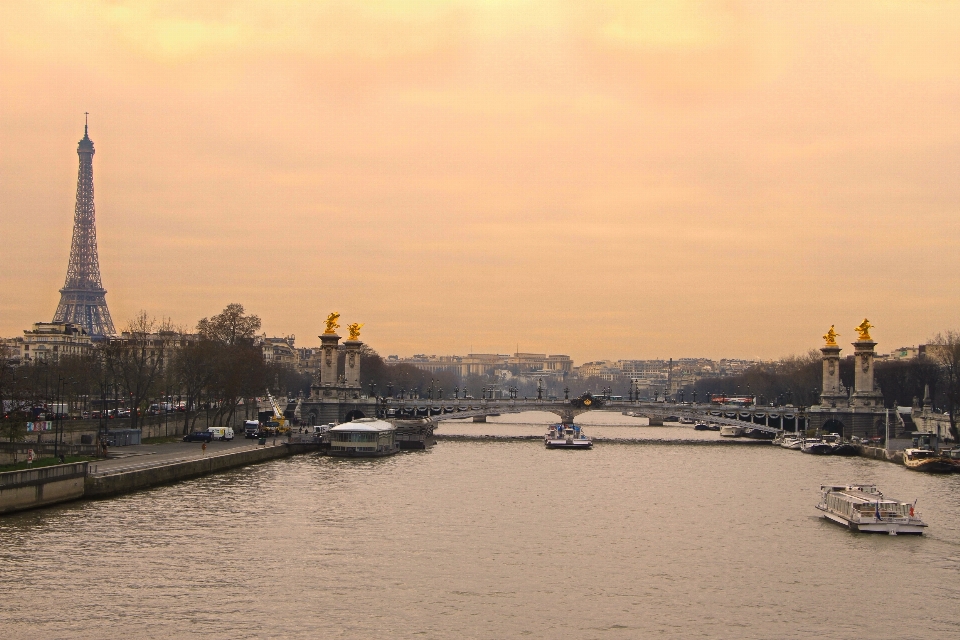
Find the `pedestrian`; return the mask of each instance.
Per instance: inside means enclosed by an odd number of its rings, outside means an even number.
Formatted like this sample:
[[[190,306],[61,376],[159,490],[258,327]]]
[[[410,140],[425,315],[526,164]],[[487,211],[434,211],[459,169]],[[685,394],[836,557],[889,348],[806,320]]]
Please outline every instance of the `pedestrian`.
[[[203,441],[202,446],[202,450],[204,456],[207,447],[207,443]]]

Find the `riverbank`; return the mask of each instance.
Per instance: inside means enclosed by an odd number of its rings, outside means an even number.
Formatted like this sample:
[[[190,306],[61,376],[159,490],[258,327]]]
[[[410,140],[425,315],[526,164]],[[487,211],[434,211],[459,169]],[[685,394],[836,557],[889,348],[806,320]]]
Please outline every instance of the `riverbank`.
[[[20,471],[0,473],[0,513],[10,513],[83,498],[92,499],[105,498],[181,481],[289,456],[318,450],[318,444],[272,440],[267,444],[261,445],[256,441],[213,442],[206,446],[195,443],[175,443],[126,447],[122,457],[77,464],[56,465]]]

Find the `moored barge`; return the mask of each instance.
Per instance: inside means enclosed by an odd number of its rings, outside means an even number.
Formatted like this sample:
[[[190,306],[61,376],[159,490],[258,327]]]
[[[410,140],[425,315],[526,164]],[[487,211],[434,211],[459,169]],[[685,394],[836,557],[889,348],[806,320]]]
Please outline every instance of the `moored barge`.
[[[396,439],[396,427],[389,422],[372,418],[362,418],[351,422],[341,424],[331,428],[324,434],[324,439],[330,444],[328,452],[331,456],[352,457],[376,457],[392,455],[398,452],[399,448]]]

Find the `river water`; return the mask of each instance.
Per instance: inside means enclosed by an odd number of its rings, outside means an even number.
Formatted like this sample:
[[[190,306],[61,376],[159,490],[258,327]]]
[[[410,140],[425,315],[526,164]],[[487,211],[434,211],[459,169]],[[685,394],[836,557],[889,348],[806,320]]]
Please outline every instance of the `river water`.
[[[597,444],[592,451],[548,451],[539,441],[442,441],[433,449],[374,460],[344,460],[304,455],[104,501],[87,501],[0,518],[0,634],[4,638],[319,638],[630,638],[647,637],[688,638],[960,638],[960,475],[936,477],[873,460],[811,456],[766,445]],[[924,537],[853,534],[817,516],[820,482],[874,482],[894,497],[914,499],[930,528]],[[684,427],[640,427],[626,417],[606,415],[582,421],[591,434],[657,439],[716,437]],[[536,418],[503,416],[497,424],[447,423],[438,433],[541,434]]]

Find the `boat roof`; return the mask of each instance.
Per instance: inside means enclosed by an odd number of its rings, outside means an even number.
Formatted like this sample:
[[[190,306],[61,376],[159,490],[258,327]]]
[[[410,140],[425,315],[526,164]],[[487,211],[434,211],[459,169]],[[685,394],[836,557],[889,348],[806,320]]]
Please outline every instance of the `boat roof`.
[[[840,494],[854,502],[861,503],[900,503],[900,501],[889,496],[885,496],[877,490],[876,485],[821,485],[821,490],[825,491],[829,491],[835,494]]]
[[[363,418],[335,426],[329,429],[329,431],[344,432],[381,432],[395,430],[395,426],[389,422],[372,418]]]

